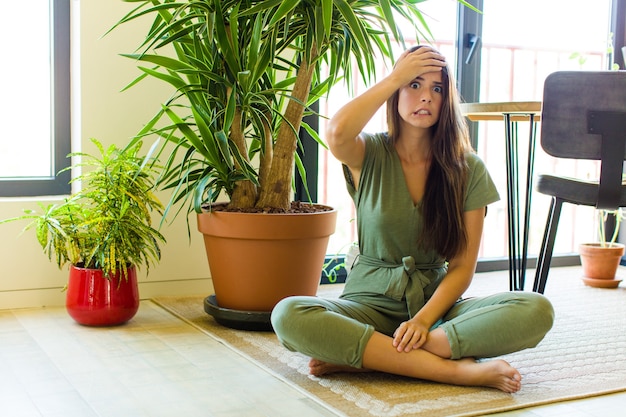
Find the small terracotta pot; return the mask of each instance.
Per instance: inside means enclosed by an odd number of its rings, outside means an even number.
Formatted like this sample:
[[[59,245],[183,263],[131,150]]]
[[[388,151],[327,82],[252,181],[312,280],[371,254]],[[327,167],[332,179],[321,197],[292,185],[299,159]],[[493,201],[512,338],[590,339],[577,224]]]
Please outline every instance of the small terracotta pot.
[[[118,273],[109,278],[105,278],[101,270],[71,266],[66,298],[66,309],[71,317],[80,324],[90,326],[111,326],[123,324],[131,319],[139,309],[139,294],[137,281],[136,270],[134,266],[128,268],[125,279]]]
[[[579,246],[579,252],[584,276],[595,279],[604,279],[611,280],[615,278],[616,272],[625,251],[625,244],[615,243],[610,246],[602,247],[600,243],[586,243]]]

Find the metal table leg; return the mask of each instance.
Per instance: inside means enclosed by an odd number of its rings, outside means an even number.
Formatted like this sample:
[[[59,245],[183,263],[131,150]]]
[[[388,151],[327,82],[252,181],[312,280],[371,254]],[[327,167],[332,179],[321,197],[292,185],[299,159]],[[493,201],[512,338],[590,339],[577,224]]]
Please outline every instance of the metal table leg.
[[[509,272],[510,290],[524,290],[525,276],[527,265],[530,215],[536,135],[536,123],[534,114],[522,114],[528,117],[530,122],[527,155],[527,164],[524,178],[519,177],[519,147],[517,123],[512,116],[521,114],[504,113],[505,127],[505,138],[507,185],[508,244],[509,260]],[[524,199],[523,213],[521,212],[520,189],[523,185]]]

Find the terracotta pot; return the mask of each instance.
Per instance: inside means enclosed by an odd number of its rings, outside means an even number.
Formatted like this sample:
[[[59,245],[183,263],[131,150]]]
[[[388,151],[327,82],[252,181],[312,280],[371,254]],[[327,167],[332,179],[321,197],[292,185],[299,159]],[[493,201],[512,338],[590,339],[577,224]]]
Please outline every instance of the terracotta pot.
[[[300,214],[280,214],[250,213],[215,211],[198,214],[198,229],[204,236],[204,241],[217,303],[219,307],[235,310],[265,312],[271,311],[278,301],[290,295],[316,295],[319,284],[330,235],[335,231],[337,212],[333,210],[323,212]]]
[[[613,280],[622,257],[625,251],[625,247],[623,244],[615,243],[611,246],[601,247],[600,243],[588,243],[579,245],[579,252],[584,276],[593,279],[602,279]]]
[[[139,294],[135,267],[131,266],[127,271],[125,278],[121,278],[119,273],[107,279],[103,275],[102,271],[97,269],[90,269],[71,266],[66,298],[66,309],[71,317],[80,324],[90,326],[110,326],[122,324],[134,317],[139,307]]]

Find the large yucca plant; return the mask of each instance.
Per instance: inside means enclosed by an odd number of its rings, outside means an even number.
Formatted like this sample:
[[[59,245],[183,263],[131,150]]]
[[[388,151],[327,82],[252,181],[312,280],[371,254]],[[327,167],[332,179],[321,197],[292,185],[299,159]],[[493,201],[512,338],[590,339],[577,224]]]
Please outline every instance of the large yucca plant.
[[[166,138],[170,147],[165,153],[164,172],[159,184],[173,191],[170,205],[188,202],[189,211],[200,212],[204,204],[215,202],[224,191],[229,196],[231,207],[241,209],[255,208],[270,211],[287,211],[291,205],[294,166],[306,183],[306,174],[297,154],[299,129],[303,126],[321,144],[320,137],[301,121],[309,106],[340,80],[351,86],[356,76],[370,81],[374,76],[375,62],[380,59],[393,63],[392,42],[404,43],[396,19],[409,22],[419,39],[430,32],[418,6],[423,0],[390,0],[368,1],[340,0],[264,1],[200,0],[187,1],[165,0],[125,0],[139,5],[119,21],[116,26],[149,16],[153,21],[142,45],[129,57],[136,60],[142,73],[129,87],[147,77],[159,79],[173,86],[173,95],[139,133],[136,140],[153,134]]]

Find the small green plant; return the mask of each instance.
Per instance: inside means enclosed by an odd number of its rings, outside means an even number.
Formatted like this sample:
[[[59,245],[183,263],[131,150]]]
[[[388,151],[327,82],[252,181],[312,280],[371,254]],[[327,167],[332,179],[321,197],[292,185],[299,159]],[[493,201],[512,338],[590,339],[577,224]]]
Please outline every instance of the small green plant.
[[[612,247],[615,243],[618,235],[621,222],[624,218],[624,213],[622,209],[623,208],[619,208],[615,210],[597,210],[598,215],[599,229],[599,238],[601,247]],[[611,237],[608,241],[607,239],[606,232],[606,223],[610,216],[615,216],[615,228]]]
[[[322,268],[322,273],[323,277],[330,283],[336,283],[338,280],[340,272],[345,269],[345,261],[341,261],[342,257],[338,254],[337,254],[332,257],[327,259]]]
[[[619,70],[619,65],[614,60],[614,54],[613,33],[611,32],[608,37],[607,42],[607,46],[606,53],[608,58],[610,70]],[[568,58],[572,60],[576,60],[581,70],[587,61],[588,57],[579,52],[573,52]]]
[[[615,71],[619,70],[619,64],[618,64],[614,61],[615,59],[614,52],[615,54],[613,39],[614,38],[612,31],[609,35],[607,50],[607,53],[610,58],[610,69]]]
[[[580,68],[582,68],[587,60],[587,57],[586,57],[582,54],[579,52],[573,52],[569,57],[569,59],[574,60],[576,60]]]
[[[54,259],[60,269],[67,263],[77,266],[102,270],[107,278],[119,270],[124,278],[126,267],[132,265],[148,267],[161,259],[160,244],[166,242],[161,233],[152,227],[151,212],[156,211],[162,214],[163,206],[153,192],[153,178],[157,173],[158,167],[149,156],[138,157],[142,142],[122,150],[113,145],[105,149],[99,141],[91,139],[101,153],[99,157],[83,153],[73,153],[69,156],[79,157],[84,160],[72,167],[84,169],[84,173],[71,181],[81,183],[81,190],[67,198],[63,202],[46,206],[40,203],[42,213],[24,209],[25,215],[4,220],[0,223],[18,220],[32,220],[23,231],[34,228],[39,243],[50,260]]]

